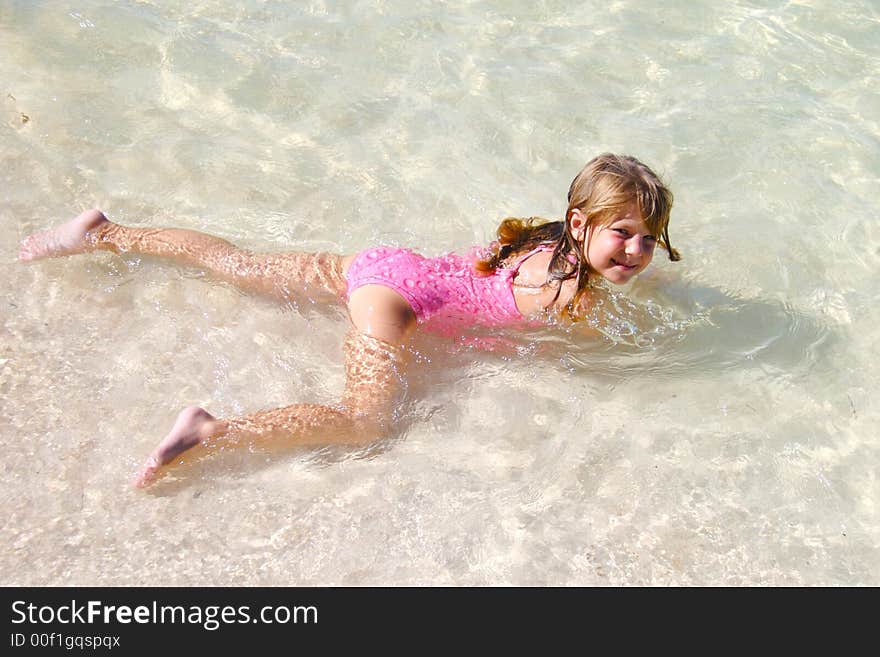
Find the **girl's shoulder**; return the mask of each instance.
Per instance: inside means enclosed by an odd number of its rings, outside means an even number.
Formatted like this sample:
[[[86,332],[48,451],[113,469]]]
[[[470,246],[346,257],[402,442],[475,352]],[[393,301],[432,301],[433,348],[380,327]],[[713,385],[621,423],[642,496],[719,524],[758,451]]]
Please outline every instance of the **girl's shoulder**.
[[[556,280],[549,280],[548,274],[552,259],[552,249],[541,249],[528,255],[520,264],[513,281],[513,291],[519,307],[524,310],[523,315],[532,315],[542,312],[550,311],[560,313],[566,310],[567,306],[575,296],[577,284],[574,279],[560,281]]]
[[[522,287],[546,287],[549,269],[552,258],[552,248],[537,247],[537,248],[521,253],[512,254],[507,260],[504,267],[515,270],[514,285]]]

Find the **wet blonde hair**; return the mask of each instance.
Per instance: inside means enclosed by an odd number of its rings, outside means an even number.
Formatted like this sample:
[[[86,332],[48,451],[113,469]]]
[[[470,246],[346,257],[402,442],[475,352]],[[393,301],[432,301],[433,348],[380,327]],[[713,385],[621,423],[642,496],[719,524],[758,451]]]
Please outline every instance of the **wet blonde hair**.
[[[672,261],[681,260],[679,252],[671,246],[667,229],[674,197],[671,192],[651,169],[634,157],[605,153],[589,161],[571,183],[568,194],[568,206],[564,221],[551,222],[538,217],[503,219],[497,230],[498,241],[494,243],[491,256],[476,265],[478,271],[488,273],[493,271],[509,258],[522,254],[543,244],[552,245],[553,249],[546,283],[559,282],[555,299],[560,295],[562,281],[576,278],[577,288],[569,307],[569,314],[573,313],[588,287],[590,275],[593,271],[586,259],[584,238],[591,230],[583,230],[579,239],[573,234],[570,222],[573,210],[578,209],[586,219],[586,228],[607,226],[635,201],[642,220]]]

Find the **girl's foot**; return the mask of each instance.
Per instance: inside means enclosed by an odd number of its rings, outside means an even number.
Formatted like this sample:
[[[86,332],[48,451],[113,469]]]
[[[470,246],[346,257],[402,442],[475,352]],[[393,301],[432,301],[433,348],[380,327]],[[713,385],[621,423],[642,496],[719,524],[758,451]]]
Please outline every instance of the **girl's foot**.
[[[215,421],[214,417],[199,407],[192,406],[184,409],[178,416],[171,430],[149,457],[136,476],[132,484],[137,487],[144,487],[152,483],[158,478],[160,469],[182,453],[200,444],[210,436]]]
[[[101,211],[93,209],[84,212],[75,218],[50,230],[32,234],[21,243],[19,253],[19,261],[24,262],[46,257],[55,257],[91,251],[95,243],[95,232],[97,228],[109,222]]]

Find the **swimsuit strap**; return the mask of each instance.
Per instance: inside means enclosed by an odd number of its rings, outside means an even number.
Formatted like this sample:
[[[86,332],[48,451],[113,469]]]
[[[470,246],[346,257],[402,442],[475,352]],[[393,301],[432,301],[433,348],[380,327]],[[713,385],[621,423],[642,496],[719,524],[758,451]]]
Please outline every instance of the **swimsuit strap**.
[[[554,248],[552,245],[542,244],[530,251],[516,260],[513,267],[509,268],[510,272],[517,273],[523,262],[532,256],[540,252],[552,250]]]

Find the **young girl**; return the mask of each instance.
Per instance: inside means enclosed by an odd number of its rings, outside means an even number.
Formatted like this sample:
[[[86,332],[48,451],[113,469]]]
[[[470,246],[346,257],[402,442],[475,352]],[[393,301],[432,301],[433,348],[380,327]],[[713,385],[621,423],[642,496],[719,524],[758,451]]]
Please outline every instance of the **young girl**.
[[[333,406],[298,404],[236,418],[218,419],[199,407],[186,407],[137,474],[134,484],[141,487],[154,481],[185,453],[187,458],[235,445],[312,446],[331,444],[366,445],[386,434],[397,394],[402,387],[406,364],[406,344],[415,328],[448,331],[471,325],[528,325],[555,316],[582,317],[590,304],[590,283],[599,276],[615,284],[625,284],[649,265],[657,242],[675,262],[680,256],[669,244],[668,225],[673,195],[650,169],[633,157],[605,154],[591,160],[571,182],[564,221],[505,219],[498,228],[498,240],[483,251],[484,259],[449,254],[429,259],[405,249],[378,247],[347,256],[324,253],[258,254],[244,251],[219,238],[189,230],[132,228],[112,223],[99,210],[91,210],[54,229],[27,237],[20,247],[20,261],[101,250],[163,256],[206,269],[242,288],[283,298],[323,298],[345,302],[353,325],[344,342],[346,382],[341,401]]]

